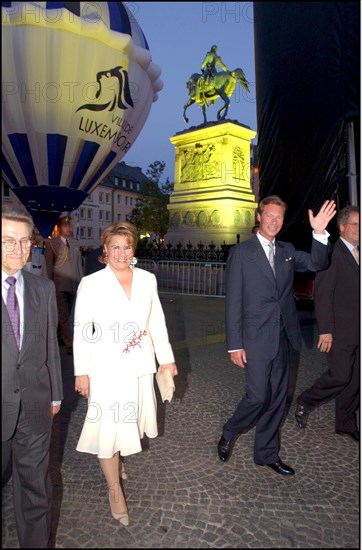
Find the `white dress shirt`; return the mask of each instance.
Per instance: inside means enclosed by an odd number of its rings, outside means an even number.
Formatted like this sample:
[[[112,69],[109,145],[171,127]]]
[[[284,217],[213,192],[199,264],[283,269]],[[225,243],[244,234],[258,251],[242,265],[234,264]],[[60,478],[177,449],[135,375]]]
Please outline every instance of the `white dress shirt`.
[[[323,234],[316,234],[313,229],[312,234],[312,235],[316,240],[322,244],[327,245],[328,243],[329,233],[325,230]],[[269,249],[268,251],[267,245],[269,245],[270,241],[261,235],[259,231],[256,234],[256,235],[260,242],[263,246],[264,251],[268,259],[268,255]],[[274,254],[275,254],[275,239],[272,241]]]

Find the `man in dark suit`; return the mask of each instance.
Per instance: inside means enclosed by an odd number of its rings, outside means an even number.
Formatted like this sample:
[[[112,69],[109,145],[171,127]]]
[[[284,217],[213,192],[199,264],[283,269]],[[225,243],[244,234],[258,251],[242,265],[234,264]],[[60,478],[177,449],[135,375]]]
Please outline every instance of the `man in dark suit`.
[[[340,237],[334,245],[330,266],[316,275],[314,304],[319,335],[317,347],[327,354],[328,369],[313,385],[299,395],[295,414],[298,428],[306,428],[308,416],[313,409],[331,399],[335,399],[335,430],[337,434],[348,436],[359,443],[359,433],[356,414],[359,404],[360,348],[359,344],[360,332],[360,295],[359,286],[360,282],[359,265],[359,209],[354,206],[347,206],[338,213],[337,221]]]
[[[73,336],[74,311],[77,289],[80,281],[84,274],[81,250],[78,241],[72,237],[73,233],[71,223],[71,218],[67,215],[63,215],[58,219],[57,224],[59,234],[46,242],[45,249],[45,259],[48,278],[54,281],[56,289],[56,294],[60,329],[67,354],[72,354]]]
[[[85,274],[86,276],[96,272],[104,268],[106,264],[103,264],[99,262],[99,257],[101,257],[103,252],[103,246],[100,246],[95,249],[91,250],[87,255],[85,261]]]
[[[260,224],[258,233],[250,239],[232,247],[227,260],[226,281],[226,332],[228,349],[232,363],[245,369],[246,391],[235,412],[225,424],[218,446],[218,456],[224,462],[229,459],[234,442],[239,435],[255,426],[254,459],[255,464],[270,466],[277,474],[294,475],[294,470],[282,462],[279,456],[279,428],[284,414],[288,383],[288,356],[289,346],[299,351],[301,345],[300,327],[292,289],[294,271],[313,271],[324,269],[328,264],[328,234],[325,229],[335,213],[335,201],[326,201],[316,216],[309,209],[308,214],[313,233],[311,253],[296,250],[292,244],[274,240],[282,227],[286,205],[277,195],[265,197],[258,205],[257,218]]]
[[[61,368],[56,332],[58,319],[54,284],[45,277],[39,277],[23,269],[29,255],[33,225],[32,217],[24,209],[7,206],[2,209],[2,408],[2,477],[11,470],[13,480],[14,508],[18,540],[21,548],[50,548],[52,492],[48,469],[51,432],[53,416],[58,413],[63,395]]]

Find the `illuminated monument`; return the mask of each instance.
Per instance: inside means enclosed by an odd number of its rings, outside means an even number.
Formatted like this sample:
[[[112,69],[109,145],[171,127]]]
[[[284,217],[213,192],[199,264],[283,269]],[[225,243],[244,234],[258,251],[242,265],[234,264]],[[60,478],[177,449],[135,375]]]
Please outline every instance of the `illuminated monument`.
[[[184,118],[187,123],[186,111],[189,106],[195,103],[201,105],[205,124],[178,133],[169,139],[175,147],[174,191],[168,204],[169,216],[169,230],[165,237],[165,242],[197,245],[201,241],[204,245],[212,242],[216,245],[236,243],[238,234],[241,242],[250,237],[255,218],[255,210],[257,206],[250,184],[250,165],[251,141],[257,133],[236,121],[226,120],[230,98],[238,81],[246,91],[250,91],[243,70],[215,72],[215,64],[225,67],[216,53],[216,46],[213,46],[202,64],[203,74],[193,74],[188,81],[189,100],[184,109]],[[218,122],[206,122],[206,106],[219,98],[225,102],[217,115]]]

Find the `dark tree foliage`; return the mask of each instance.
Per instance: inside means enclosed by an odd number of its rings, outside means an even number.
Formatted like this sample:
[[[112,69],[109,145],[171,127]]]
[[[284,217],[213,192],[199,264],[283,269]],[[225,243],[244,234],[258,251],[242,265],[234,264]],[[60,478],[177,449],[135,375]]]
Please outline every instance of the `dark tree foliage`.
[[[163,240],[168,230],[169,218],[169,214],[167,207],[171,195],[173,191],[173,183],[170,182],[168,177],[164,183],[160,182],[166,165],[164,161],[156,161],[150,165],[146,172],[147,180],[142,183],[142,195],[137,199],[135,208],[132,210],[129,221],[135,225],[140,233],[151,233],[158,234],[160,240]]]

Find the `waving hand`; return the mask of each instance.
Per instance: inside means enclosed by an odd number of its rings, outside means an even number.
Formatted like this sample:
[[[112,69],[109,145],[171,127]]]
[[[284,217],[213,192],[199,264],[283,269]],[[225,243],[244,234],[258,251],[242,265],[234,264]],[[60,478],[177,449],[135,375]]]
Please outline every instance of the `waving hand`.
[[[328,224],[333,217],[336,213],[336,205],[334,200],[327,200],[322,206],[320,210],[316,216],[314,216],[312,210],[309,209],[308,212],[310,224],[316,234],[323,234]]]

